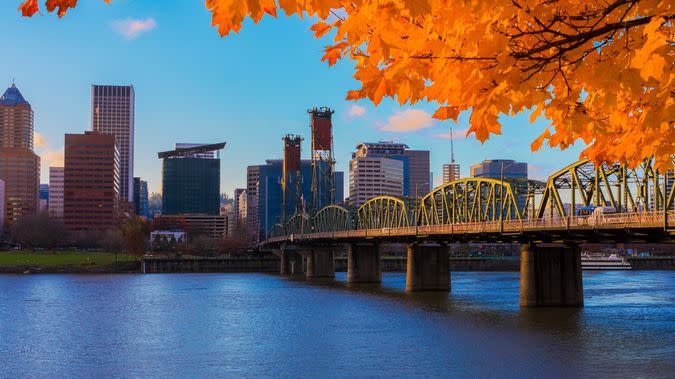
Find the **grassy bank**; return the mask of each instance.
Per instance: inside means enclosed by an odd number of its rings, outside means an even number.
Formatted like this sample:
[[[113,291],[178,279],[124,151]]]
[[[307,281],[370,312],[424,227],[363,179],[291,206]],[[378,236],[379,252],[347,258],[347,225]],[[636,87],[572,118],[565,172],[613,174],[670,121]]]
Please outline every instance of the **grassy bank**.
[[[101,252],[56,251],[58,252],[40,251],[0,251],[0,266],[6,267],[17,266],[39,266],[43,267],[66,266],[86,267],[87,266],[101,266],[110,265],[116,263],[116,254]],[[117,254],[117,261],[124,262],[139,260],[134,256],[123,254]]]

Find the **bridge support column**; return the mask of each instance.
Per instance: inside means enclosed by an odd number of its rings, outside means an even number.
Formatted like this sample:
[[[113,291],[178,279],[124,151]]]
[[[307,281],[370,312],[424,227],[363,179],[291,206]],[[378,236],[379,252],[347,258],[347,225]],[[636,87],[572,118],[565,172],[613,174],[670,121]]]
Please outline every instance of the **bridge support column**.
[[[583,307],[583,292],[580,250],[577,246],[565,246],[561,245],[539,246],[524,243],[521,247],[520,290],[520,307],[555,306]]]
[[[301,248],[300,253],[306,260],[306,276],[308,279],[315,278],[335,278],[334,253],[333,247],[312,247],[308,248]]]
[[[304,272],[303,261],[303,257],[295,250],[283,248],[279,250],[280,262],[280,275],[292,275],[301,274]]]
[[[348,264],[347,283],[381,283],[381,276],[380,253],[378,244],[352,244],[349,246],[348,259]]]
[[[428,244],[412,244],[408,246],[407,255],[406,292],[427,291],[450,291],[449,250],[448,245]]]

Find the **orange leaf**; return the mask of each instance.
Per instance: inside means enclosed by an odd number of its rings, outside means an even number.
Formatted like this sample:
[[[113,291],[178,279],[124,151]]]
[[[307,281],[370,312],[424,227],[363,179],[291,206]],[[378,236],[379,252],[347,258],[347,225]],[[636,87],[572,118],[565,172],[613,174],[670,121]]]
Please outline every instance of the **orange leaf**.
[[[59,18],[63,17],[66,13],[69,8],[74,8],[77,4],[77,0],[47,0],[46,7],[48,12],[53,12],[57,7],[58,9],[57,14]],[[104,1],[109,2],[109,0]]]
[[[432,117],[436,119],[443,120],[451,119],[457,122],[457,119],[460,112],[458,107],[454,106],[446,106],[438,108]]]
[[[314,32],[315,36],[316,39],[320,38],[324,35],[331,30],[332,26],[326,23],[320,21],[316,23],[309,29]]]
[[[549,129],[547,128],[536,140],[531,143],[531,149],[534,153],[534,151],[538,151],[541,147],[545,139],[550,138],[551,135]]]
[[[332,46],[327,46],[324,51],[325,51],[325,55],[323,56],[322,61],[328,61],[329,66],[333,65],[342,57],[343,51],[341,51],[349,45],[345,42],[341,42],[337,44]]]
[[[34,15],[36,12],[39,13],[39,9],[38,2],[37,0],[26,0],[19,6],[18,10],[22,12],[22,16],[26,17],[30,17]]]

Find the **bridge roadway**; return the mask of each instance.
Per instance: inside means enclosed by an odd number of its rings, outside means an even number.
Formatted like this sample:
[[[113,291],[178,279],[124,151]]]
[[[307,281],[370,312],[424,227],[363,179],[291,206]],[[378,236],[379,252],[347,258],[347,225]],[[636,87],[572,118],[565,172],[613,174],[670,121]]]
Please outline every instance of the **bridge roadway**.
[[[348,257],[348,283],[376,283],[381,281],[380,245],[387,243],[408,243],[406,291],[450,291],[449,252],[448,243],[461,242],[521,243],[520,305],[524,307],[541,306],[583,306],[582,276],[579,244],[587,242],[675,243],[675,230],[668,230],[666,217],[675,220],[675,212],[654,211],[607,214],[598,217],[584,216],[494,221],[422,226],[408,226],[392,228],[374,228],[321,232],[311,232],[271,237],[261,243],[261,247],[271,249],[281,258],[281,274],[293,274],[304,273],[307,278],[334,278],[334,257],[336,253],[346,252]]]

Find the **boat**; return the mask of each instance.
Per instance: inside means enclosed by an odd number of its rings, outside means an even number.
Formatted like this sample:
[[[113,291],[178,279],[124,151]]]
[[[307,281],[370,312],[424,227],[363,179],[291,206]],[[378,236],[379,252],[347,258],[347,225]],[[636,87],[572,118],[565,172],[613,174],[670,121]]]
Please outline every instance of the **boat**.
[[[581,262],[582,270],[631,270],[632,268],[629,262],[627,262],[624,258],[614,254],[608,256],[602,255],[592,255],[587,252],[582,252],[581,257]]]

